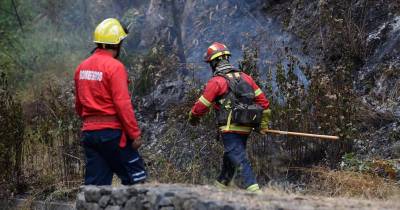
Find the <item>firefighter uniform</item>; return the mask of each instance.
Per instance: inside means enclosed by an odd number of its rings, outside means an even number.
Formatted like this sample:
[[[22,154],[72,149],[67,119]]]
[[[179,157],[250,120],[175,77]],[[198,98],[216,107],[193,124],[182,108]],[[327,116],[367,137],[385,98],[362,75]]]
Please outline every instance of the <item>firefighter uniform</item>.
[[[220,76],[214,76],[208,81],[202,94],[191,110],[191,115],[195,117],[200,117],[208,112],[211,106],[218,111],[220,108],[219,104],[214,103],[218,97],[225,95],[229,89],[228,81],[224,77]],[[240,73],[244,80],[250,84],[254,91],[255,97],[254,101],[266,110],[268,110],[269,106],[269,102],[265,96],[262,91],[250,76],[242,72]],[[219,127],[222,133],[231,133],[248,134],[254,129],[251,127],[244,126],[233,124],[229,126],[225,125]],[[239,74],[238,72],[235,74]]]
[[[214,76],[208,81],[202,94],[189,113],[189,122],[198,122],[199,118],[208,112],[212,106],[217,112],[222,112],[222,103],[220,103],[230,90],[229,82],[227,78],[239,77],[249,84],[254,92],[254,103],[264,108],[263,119],[260,126],[264,130],[268,125],[268,117],[270,112],[269,107],[269,102],[262,91],[250,76],[233,68],[228,62],[230,52],[225,45],[218,43],[213,43],[207,50],[205,54],[205,60],[213,69]],[[244,187],[251,192],[259,192],[260,190],[246,153],[246,145],[248,136],[253,129],[253,127],[232,123],[229,117],[225,124],[219,125],[220,132],[222,133],[222,139],[224,147],[224,152],[221,172],[216,182],[217,186],[221,186],[226,187],[231,182],[235,172],[239,170],[239,175],[243,180]]]
[[[123,64],[115,58],[110,50],[98,48],[92,55],[81,63],[76,69],[74,79],[75,83],[76,95],[75,105],[76,111],[83,121],[82,132],[82,145],[85,151],[86,160],[85,185],[110,185],[112,180],[113,173],[117,174],[125,185],[132,184],[145,180],[147,175],[145,170],[143,161],[137,150],[131,147],[132,142],[140,137],[141,133],[135,115],[128,89],[128,77],[127,72]],[[120,42],[126,35],[118,21],[114,19],[106,19],[96,28],[95,35],[95,43],[120,44]]]

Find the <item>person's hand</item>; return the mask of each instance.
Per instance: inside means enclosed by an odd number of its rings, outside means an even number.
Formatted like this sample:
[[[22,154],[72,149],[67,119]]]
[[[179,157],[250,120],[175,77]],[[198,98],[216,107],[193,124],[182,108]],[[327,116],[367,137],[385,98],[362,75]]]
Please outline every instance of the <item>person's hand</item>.
[[[268,130],[268,128],[262,128],[261,130],[260,128],[260,133],[264,135],[267,134]]]
[[[192,126],[195,126],[199,124],[200,120],[200,118],[196,116],[194,116],[193,117],[192,112],[189,112],[189,116],[188,121]]]
[[[263,111],[263,114],[260,126],[260,133],[264,135],[267,133],[270,119],[271,117],[271,110],[269,109]]]
[[[137,138],[133,140],[135,141],[133,141],[131,146],[132,146],[133,149],[137,150],[141,147],[142,143],[141,137],[140,136]]]

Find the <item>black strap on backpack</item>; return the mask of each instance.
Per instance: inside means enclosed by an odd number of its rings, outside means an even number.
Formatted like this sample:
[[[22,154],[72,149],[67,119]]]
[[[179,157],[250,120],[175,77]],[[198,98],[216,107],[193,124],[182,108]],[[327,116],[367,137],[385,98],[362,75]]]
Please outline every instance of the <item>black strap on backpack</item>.
[[[241,103],[246,105],[250,105],[254,103],[254,100],[255,96],[254,91],[250,84],[249,84],[243,79],[242,74],[241,72],[233,72],[235,73],[230,73],[222,76],[228,81],[229,90],[230,89],[228,94],[232,93],[234,97],[233,98],[235,103]]]

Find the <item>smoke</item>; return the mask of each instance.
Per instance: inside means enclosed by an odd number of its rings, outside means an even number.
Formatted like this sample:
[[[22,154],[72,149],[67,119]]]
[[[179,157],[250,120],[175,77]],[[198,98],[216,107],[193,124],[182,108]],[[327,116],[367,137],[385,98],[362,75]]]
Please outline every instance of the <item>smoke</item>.
[[[262,79],[267,79],[267,75],[270,71],[273,76],[271,83],[277,91],[275,73],[277,63],[282,64],[287,73],[289,64],[293,65],[292,59],[296,60],[294,69],[300,83],[307,87],[309,82],[301,68],[314,63],[313,59],[303,54],[301,50],[301,44],[294,36],[284,30],[283,26],[262,11],[264,2],[259,0],[246,1],[236,0],[176,0],[168,2],[160,0],[153,0],[149,1],[139,1],[120,3],[113,2],[118,6],[107,6],[113,8],[116,17],[120,18],[127,24],[132,25],[132,31],[126,42],[128,53],[146,52],[156,44],[164,44],[167,50],[178,55],[182,69],[191,65],[191,75],[197,80],[204,82],[212,76],[207,64],[202,62],[204,53],[208,46],[215,41],[225,43],[232,52],[232,61],[237,66],[245,47],[253,47],[258,49],[259,53],[258,69],[261,73]],[[104,8],[105,1],[98,3],[91,3],[90,8],[94,8],[96,18],[104,18],[96,7]]]
[[[207,64],[202,62],[204,52],[211,43],[216,41],[224,43],[229,47],[232,53],[232,63],[237,66],[243,52],[244,48],[258,48],[258,69],[261,73],[261,78],[265,81],[269,78],[267,74],[272,73],[272,81],[267,81],[273,86],[273,90],[278,91],[276,79],[276,64],[281,64],[287,73],[289,66],[294,69],[300,83],[306,87],[310,84],[302,69],[314,63],[313,59],[303,54],[301,48],[301,44],[296,37],[285,31],[283,26],[263,11],[263,1],[259,0],[244,1],[238,0],[175,0],[166,2],[161,0],[113,1],[85,1],[68,4],[56,3],[60,5],[55,12],[52,5],[42,5],[40,19],[36,20],[38,29],[46,24],[53,23],[46,28],[57,32],[57,37],[46,37],[41,34],[38,40],[55,40],[58,54],[71,54],[72,49],[81,56],[68,56],[75,62],[66,67],[71,68],[78,64],[79,60],[87,56],[93,47],[91,34],[97,24],[106,18],[113,17],[120,19],[123,23],[130,26],[130,34],[123,45],[129,55],[147,52],[157,44],[162,44],[168,52],[177,54],[181,63],[180,68],[186,68],[190,66],[191,75],[197,80],[204,82],[212,76]]]

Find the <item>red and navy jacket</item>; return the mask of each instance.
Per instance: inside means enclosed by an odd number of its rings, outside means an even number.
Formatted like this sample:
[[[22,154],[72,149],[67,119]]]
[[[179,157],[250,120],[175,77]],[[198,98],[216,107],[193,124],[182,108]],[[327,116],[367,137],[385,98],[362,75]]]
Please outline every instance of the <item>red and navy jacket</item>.
[[[227,80],[222,76],[213,76],[207,83],[204,90],[202,95],[195,104],[191,110],[191,114],[196,117],[200,117],[208,112],[210,107],[213,106],[217,111],[220,109],[219,105],[215,103],[215,100],[221,96],[225,95],[229,90],[229,85]],[[253,88],[255,95],[254,102],[258,104],[266,111],[269,107],[269,102],[263,92],[250,76],[242,72],[229,73],[232,74],[241,74],[242,78]],[[229,126],[225,125],[220,127],[220,130],[224,133],[242,133],[246,134],[250,133],[253,128],[251,127],[243,126],[235,124],[230,124]],[[227,74],[229,76],[233,76],[228,74]]]
[[[82,131],[98,130],[110,128],[115,129],[122,129],[123,133],[120,144],[123,147],[126,143],[125,134],[133,140],[138,138],[141,134],[135,115],[128,89],[128,77],[127,72],[123,64],[112,56],[112,53],[103,49],[97,49],[92,55],[81,63],[76,69],[74,78],[76,91],[75,106],[77,112],[83,119],[83,124]]]

